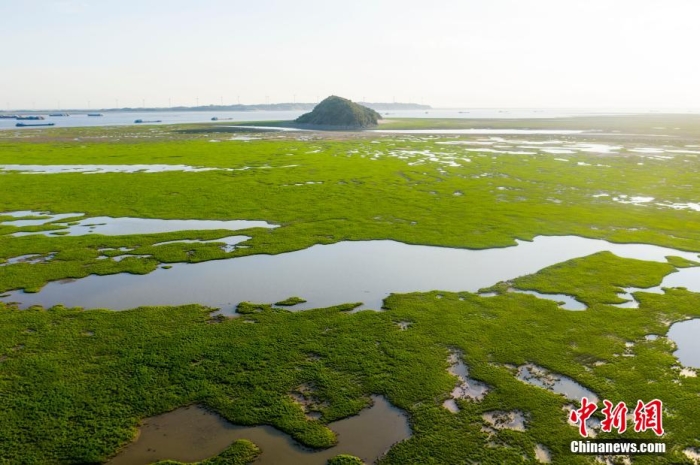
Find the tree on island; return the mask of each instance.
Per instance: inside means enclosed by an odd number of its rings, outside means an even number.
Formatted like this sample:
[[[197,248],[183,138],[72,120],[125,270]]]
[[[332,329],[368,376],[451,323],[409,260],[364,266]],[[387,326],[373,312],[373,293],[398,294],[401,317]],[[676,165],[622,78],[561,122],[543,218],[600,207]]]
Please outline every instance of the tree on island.
[[[312,112],[304,114],[294,121],[299,124],[320,127],[357,129],[373,127],[377,125],[382,116],[374,110],[338,96],[330,96],[325,99],[316,106]]]

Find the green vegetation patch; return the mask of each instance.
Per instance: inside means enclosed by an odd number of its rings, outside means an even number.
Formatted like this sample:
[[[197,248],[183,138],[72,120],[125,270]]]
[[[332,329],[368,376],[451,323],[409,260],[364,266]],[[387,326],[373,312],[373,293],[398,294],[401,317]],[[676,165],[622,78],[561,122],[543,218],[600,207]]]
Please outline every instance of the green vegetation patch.
[[[666,257],[668,263],[677,268],[684,268],[700,266],[700,262],[689,260],[682,257],[672,256]]]
[[[517,379],[513,368],[529,362],[574,379],[603,398],[634,405],[637,400],[664,400],[667,455],[635,458],[636,463],[683,463],[682,449],[697,446],[700,435],[700,378],[681,377],[674,345],[664,337],[647,341],[646,334],[665,334],[671,323],[700,316],[700,295],[681,289],[667,289],[665,294],[637,293],[640,309],[611,308],[620,287],[651,287],[676,268],[696,264],[671,256],[667,264],[624,259],[605,252],[560,264],[512,282],[518,288],[573,295],[591,306],[586,312],[564,312],[552,302],[512,292],[486,299],[470,293],[431,292],[389,296],[385,312],[353,311],[357,303],[296,313],[264,303],[241,303],[242,318],[211,317],[212,309],[197,306],[139,308],[123,312],[37,307],[22,311],[0,303],[0,457],[7,463],[100,463],[134,439],[140,420],[197,402],[239,425],[270,424],[307,447],[331,447],[337,440],[327,423],[359,413],[377,393],[408,413],[414,436],[392,448],[381,464],[533,463],[535,444],[546,446],[556,464],[592,463],[589,457],[568,455],[568,445],[579,433],[566,423],[565,398]],[[34,132],[24,140],[0,133],[0,164],[182,164],[223,169],[203,172],[25,175],[14,172],[0,175],[0,203],[5,211],[84,212],[87,217],[101,216],[176,219],[249,219],[281,224],[281,228],[235,231],[252,238],[229,254],[218,243],[154,245],[161,242],[185,239],[213,240],[232,235],[232,231],[199,231],[123,236],[9,236],[13,233],[56,229],[55,225],[21,228],[0,224],[0,255],[3,260],[27,254],[56,255],[47,263],[0,266],[0,292],[13,289],[39,290],[46,282],[95,274],[147,273],[164,264],[229,258],[253,254],[277,254],[345,240],[391,239],[407,243],[479,249],[511,246],[539,235],[576,235],[622,243],[641,242],[700,252],[700,224],[694,211],[619,203],[615,196],[650,196],[661,202],[686,203],[700,199],[696,173],[700,161],[691,154],[661,160],[626,150],[623,156],[579,152],[561,157],[544,154],[500,154],[474,147],[475,138],[401,135],[346,135],[334,140],[311,132],[243,141],[176,132],[182,128],[85,128]],[[620,131],[613,142],[632,146],[650,143],[651,126],[679,127],[675,139],[663,139],[678,149],[697,143],[700,119],[656,116],[647,118],[585,119],[561,119],[558,127]],[[492,387],[481,403],[457,399],[457,414],[442,407],[458,381],[448,371],[451,350],[460,351],[472,377]],[[527,431],[484,432],[483,413],[521,410],[527,417]],[[312,385],[322,419],[310,420],[289,394],[302,385]],[[486,121],[415,121],[412,127],[486,127]],[[613,143],[610,139],[593,134],[561,137],[568,142]],[[229,451],[240,451],[240,464],[253,459],[253,446],[237,442]],[[97,259],[115,256],[120,246],[148,258]],[[516,127],[551,128],[551,121],[519,121]],[[514,121],[491,121],[491,127],[514,127]],[[655,439],[629,430],[624,437]],[[386,128],[406,126],[406,120],[386,124]],[[527,138],[544,144],[549,136]],[[516,145],[514,137],[499,143]],[[396,322],[411,322],[402,330]]]
[[[254,444],[247,440],[237,440],[223,452],[217,456],[200,462],[190,463],[190,465],[246,465],[253,462],[259,455],[262,451]],[[184,465],[184,463],[170,460],[156,462],[154,465]]]
[[[326,465],[365,465],[363,461],[357,457],[345,454],[341,454],[328,460]]]
[[[275,305],[280,306],[294,306],[303,303],[308,302],[304,299],[296,296],[293,296],[281,301],[275,303]]]
[[[650,160],[632,152],[623,157],[581,153],[568,155],[568,164],[550,155],[494,155],[467,145],[445,145],[440,143],[473,140],[459,137],[376,136],[345,140],[311,140],[281,139],[211,142],[204,140],[147,138],[138,128],[133,139],[119,137],[69,142],[1,140],[0,163],[65,164],[179,164],[230,169],[235,171],[132,173],[26,175],[12,172],[0,176],[0,203],[6,211],[84,212],[87,217],[105,216],[174,219],[264,220],[282,226],[274,229],[227,232],[181,232],[168,235],[11,237],[9,233],[56,229],[55,224],[21,228],[0,224],[0,255],[5,259],[29,253],[60,252],[54,261],[38,266],[13,265],[0,268],[0,292],[13,289],[37,290],[48,281],[119,272],[147,273],[160,263],[191,262],[256,254],[276,254],[344,240],[390,239],[408,243],[479,249],[515,245],[514,238],[529,240],[538,235],[576,235],[619,242],[641,242],[694,251],[700,250],[700,222],[694,220],[698,212],[620,204],[598,193],[651,196],[676,202],[691,202],[700,197],[700,186],[695,182],[694,169],[700,162],[697,158],[680,156],[669,160]],[[156,242],[180,239],[209,239],[241,233],[252,237],[244,246],[226,254],[215,244],[172,244],[154,247]],[[132,254],[151,255],[127,263],[95,263],[99,247],[136,247]],[[114,129],[88,130],[95,138]],[[66,136],[84,133],[79,129],[58,131]],[[450,165],[438,161],[450,156]],[[674,178],[673,186],[662,180]]]
[[[191,263],[247,255],[251,253],[249,249],[242,248],[226,253],[221,247],[224,243],[189,243],[185,242],[159,245],[154,245],[163,242],[197,239],[202,240],[212,240],[233,235],[248,235],[265,234],[266,229],[255,228],[242,231],[213,230],[205,231],[184,231],[156,234],[116,236],[93,235],[50,237],[39,235],[16,237],[0,236],[0,254],[4,260],[27,254],[53,255],[51,259],[37,265],[21,263],[0,267],[0,292],[15,289],[23,289],[28,292],[36,292],[48,282],[63,279],[78,279],[92,274],[103,275],[119,273],[146,274],[155,270],[160,263],[187,262]],[[110,258],[118,255],[148,255],[144,258],[130,257],[117,261]]]
[[[622,292],[624,287],[634,287],[647,288],[659,285],[665,276],[676,271],[675,267],[668,263],[662,263],[620,258],[609,252],[601,252],[588,256],[574,259],[548,267],[534,274],[518,278],[512,281],[512,286],[519,289],[536,291],[547,294],[554,294],[558,293],[570,295],[591,307],[597,304],[614,304],[626,302],[616,295]]]
[[[246,304],[252,311],[244,318],[210,318],[211,309],[195,306],[141,308],[119,312],[62,308],[19,310],[0,305],[0,391],[13,394],[0,397],[0,455],[11,461],[76,463],[103,461],[133,439],[141,419],[197,402],[240,425],[270,424],[310,447],[331,447],[337,440],[325,424],[357,413],[369,405],[369,395],[378,393],[408,413],[414,435],[391,449],[382,464],[461,464],[467,461],[520,463],[523,456],[534,461],[534,445],[543,443],[552,453],[556,463],[589,463],[589,457],[568,455],[568,442],[579,437],[576,429],[566,424],[566,398],[518,380],[512,368],[530,362],[576,380],[602,398],[634,405],[638,399],[661,398],[668,413],[664,418],[669,454],[639,459],[638,463],[675,463],[700,434],[700,380],[680,376],[672,344],[664,338],[646,340],[647,334],[665,334],[670,323],[700,316],[700,294],[670,289],[663,295],[641,294],[639,309],[622,309],[601,305],[590,311],[572,312],[559,309],[553,302],[511,292],[486,299],[470,293],[435,292],[393,295],[385,301],[386,311],[346,313],[350,305],[294,313],[262,304]],[[450,350],[461,351],[471,377],[492,387],[481,402],[457,399],[460,412],[454,414],[441,406],[458,382],[448,371]],[[490,436],[482,430],[484,412],[521,410],[527,417],[527,431],[498,430]],[[289,394],[302,385],[312,386],[322,420],[310,420]],[[608,253],[592,257],[611,270],[628,261]],[[585,261],[559,271],[573,282]],[[616,274],[601,274],[602,293],[617,281]],[[628,432],[624,437],[654,439],[653,435]],[[395,321],[412,321],[408,329],[400,330]]]

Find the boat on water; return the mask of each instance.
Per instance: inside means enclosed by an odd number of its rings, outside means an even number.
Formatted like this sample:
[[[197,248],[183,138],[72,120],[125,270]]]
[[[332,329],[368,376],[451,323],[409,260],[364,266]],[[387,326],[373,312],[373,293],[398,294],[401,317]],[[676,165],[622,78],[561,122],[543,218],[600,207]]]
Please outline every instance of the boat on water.
[[[212,116],[211,121],[218,121],[233,120],[233,118],[225,118],[213,117]]]
[[[87,116],[92,117],[101,117],[104,115],[100,113],[88,113]]]
[[[18,123],[17,122],[16,127],[36,127],[51,126],[55,126],[55,123],[49,122],[47,123]]]
[[[149,120],[137,119],[133,122],[136,124],[149,123],[159,123],[163,121],[161,120]]]
[[[42,120],[46,119],[42,116],[36,115],[27,115],[23,116],[17,116],[16,119],[19,120]]]
[[[63,117],[70,116],[70,114],[68,113],[52,113],[48,115],[51,117]]]
[[[0,115],[0,119],[17,119],[18,117],[18,115]]]

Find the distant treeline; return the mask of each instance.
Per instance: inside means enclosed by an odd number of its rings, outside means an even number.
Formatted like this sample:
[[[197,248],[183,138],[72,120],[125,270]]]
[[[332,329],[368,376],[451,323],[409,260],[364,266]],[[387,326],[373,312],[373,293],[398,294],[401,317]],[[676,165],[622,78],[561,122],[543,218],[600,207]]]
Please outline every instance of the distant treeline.
[[[130,108],[106,109],[103,111],[205,111],[310,111],[318,104],[314,103],[276,103],[274,104],[263,104],[245,105],[241,104],[229,105],[216,105],[196,106],[192,107],[182,106],[167,108]],[[378,103],[356,102],[359,104],[377,110],[416,110],[431,109],[431,106],[412,103]]]
[[[146,108],[140,107],[106,108],[98,110],[89,110],[90,112],[111,111],[138,112],[175,111],[311,111],[317,104],[315,103],[278,103],[274,104],[263,104],[245,105],[241,104],[229,105],[208,105],[188,107],[189,106],[165,107],[150,107]],[[393,110],[424,110],[431,109],[431,106],[412,103],[376,103],[356,102],[378,111]],[[41,114],[51,110],[13,110],[13,113],[32,114],[36,113]],[[63,109],[60,111],[71,112],[84,112],[89,111],[84,109]]]

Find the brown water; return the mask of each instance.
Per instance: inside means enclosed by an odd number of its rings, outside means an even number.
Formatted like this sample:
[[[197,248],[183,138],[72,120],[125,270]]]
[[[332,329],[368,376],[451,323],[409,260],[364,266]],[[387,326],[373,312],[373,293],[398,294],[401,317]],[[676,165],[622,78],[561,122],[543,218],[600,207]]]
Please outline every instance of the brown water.
[[[303,448],[288,435],[270,426],[243,427],[234,425],[217,414],[197,406],[185,407],[144,420],[139,437],[111,461],[109,465],[145,465],[160,460],[170,459],[185,462],[199,461],[218,455],[237,439],[249,439],[263,451],[254,464],[259,465],[325,465],[327,460],[339,454],[351,454],[359,457],[369,464],[373,463],[394,444],[410,437],[411,432],[406,415],[381,396],[373,396],[373,405],[355,416],[334,422],[327,426],[337,433],[339,444],[329,449],[316,451]]]

